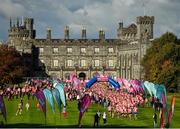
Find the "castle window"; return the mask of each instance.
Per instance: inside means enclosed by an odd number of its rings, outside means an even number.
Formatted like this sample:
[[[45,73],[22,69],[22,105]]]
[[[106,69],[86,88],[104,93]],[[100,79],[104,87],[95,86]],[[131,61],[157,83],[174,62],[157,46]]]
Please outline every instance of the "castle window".
[[[57,60],[53,60],[53,65],[54,67],[58,67],[59,65],[59,61]]]
[[[127,65],[126,64],[126,56],[124,54],[123,59],[123,66]]]
[[[94,53],[99,53],[99,48],[97,47],[95,48],[94,49]]]
[[[59,49],[57,48],[53,48],[53,53],[58,53]]]
[[[81,49],[81,53],[86,53],[86,49],[84,47],[82,48]]]
[[[108,60],[108,65],[109,67],[113,67],[114,65],[114,64],[113,60]]]
[[[67,49],[67,53],[72,53],[72,48],[70,47],[68,48]]]
[[[131,66],[131,56],[129,56],[128,61],[128,66]]]
[[[81,60],[80,62],[80,66],[83,67],[87,66],[86,65],[86,60]]]
[[[73,61],[71,60],[67,60],[67,65],[68,67],[72,67],[73,65]]]
[[[44,53],[44,48],[40,47],[42,48],[39,48],[39,52],[42,53]]]
[[[94,66],[97,67],[100,65],[100,61],[99,60],[95,60],[94,62]]]
[[[114,51],[115,50],[111,47],[109,48],[108,49],[108,53],[113,53]]]

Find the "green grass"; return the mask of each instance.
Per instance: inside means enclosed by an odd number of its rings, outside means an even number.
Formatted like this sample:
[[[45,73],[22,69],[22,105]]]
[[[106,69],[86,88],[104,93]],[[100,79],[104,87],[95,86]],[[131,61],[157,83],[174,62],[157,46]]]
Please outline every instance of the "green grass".
[[[67,111],[67,116],[65,120],[63,117],[63,115],[58,112],[56,104],[55,114],[54,115],[49,105],[49,103],[47,103],[47,116],[46,121],[42,110],[37,110],[36,106],[37,102],[36,97],[34,100],[30,99],[30,109],[28,112],[25,110],[26,98],[24,98],[24,103],[22,115],[20,115],[16,116],[17,107],[19,100],[13,99],[15,100],[9,101],[5,100],[4,98],[7,112],[7,122],[5,126],[6,127],[77,127],[78,119],[78,115],[79,115],[77,107],[77,103],[76,101],[70,102],[68,100]],[[153,113],[153,109],[149,107],[142,107],[140,108],[139,109],[138,118],[137,120],[126,118],[112,118],[109,116],[107,116],[107,125],[104,127],[126,127],[130,128],[131,127],[135,128],[139,127],[148,128],[152,128],[153,126],[153,118],[152,120]],[[107,111],[106,109],[99,105],[95,104],[91,104],[88,110],[84,115],[81,122],[82,123],[82,127],[93,127],[94,117],[93,117],[95,113],[99,110],[100,110],[101,114],[103,111]],[[176,95],[176,99],[175,106],[174,114],[170,127],[175,128],[180,128],[180,95]],[[172,95],[171,93],[169,96],[168,94],[168,104],[170,107],[170,103]],[[102,119],[101,118],[100,125],[100,126],[104,128]],[[0,119],[0,121],[4,121],[1,114]]]

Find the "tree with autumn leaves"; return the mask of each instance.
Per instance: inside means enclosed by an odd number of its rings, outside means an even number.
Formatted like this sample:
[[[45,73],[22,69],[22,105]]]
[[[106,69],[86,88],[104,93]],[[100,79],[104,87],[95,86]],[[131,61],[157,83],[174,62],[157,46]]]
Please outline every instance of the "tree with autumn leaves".
[[[141,62],[144,68],[145,76],[145,80],[148,80],[152,82],[165,85],[168,91],[174,91],[176,92],[180,90],[180,58],[179,60],[180,54],[180,40],[172,33],[166,32],[168,33],[163,34],[161,37],[154,40],[151,47],[148,49],[146,54]]]
[[[14,49],[16,48],[10,47],[9,47],[6,45],[1,44],[0,47],[0,82],[3,83],[19,83],[21,82],[23,77],[27,75],[29,71],[28,67],[26,66],[25,65],[23,61],[24,60],[22,56]]]

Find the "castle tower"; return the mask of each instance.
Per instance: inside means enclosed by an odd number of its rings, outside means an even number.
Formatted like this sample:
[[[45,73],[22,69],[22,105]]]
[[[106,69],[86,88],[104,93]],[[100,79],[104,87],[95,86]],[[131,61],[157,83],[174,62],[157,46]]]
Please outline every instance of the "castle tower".
[[[29,33],[29,37],[30,39],[34,39],[36,35],[36,32],[33,28],[34,22],[33,18],[26,18],[24,24],[24,25],[27,31],[28,29]]]
[[[26,18],[25,21],[25,26],[27,30],[33,30],[33,26],[34,22],[33,18]]]
[[[82,29],[82,39],[86,39],[86,30],[84,26]]]
[[[137,38],[140,39],[142,38],[151,39],[153,38],[153,28],[154,20],[154,16],[141,16],[137,17]]]
[[[69,39],[69,26],[66,26],[64,30],[64,39]]]
[[[34,39],[36,34],[35,32],[36,32],[33,28],[33,19],[31,18],[26,18],[26,21],[25,19],[24,24],[20,24],[19,18],[16,19],[18,20],[14,20],[10,18],[10,24],[9,28],[10,27],[8,31],[8,41],[11,43],[9,44],[13,46],[17,46],[21,43],[23,43],[20,41],[26,41],[30,39]]]
[[[123,23],[124,22],[119,22],[119,26],[117,30],[117,36],[119,40],[122,35]]]
[[[99,31],[99,39],[102,39],[100,40],[105,39],[105,33],[101,28]]]

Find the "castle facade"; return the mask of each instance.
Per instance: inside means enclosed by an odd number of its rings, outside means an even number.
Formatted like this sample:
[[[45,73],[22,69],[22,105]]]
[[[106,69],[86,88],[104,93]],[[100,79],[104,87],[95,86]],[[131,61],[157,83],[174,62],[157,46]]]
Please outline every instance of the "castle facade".
[[[86,35],[86,29],[82,28],[81,39],[71,39],[70,34],[70,29],[67,25],[64,30],[64,39],[52,39],[51,33],[52,29],[47,29],[47,37],[43,39],[36,39],[36,31],[33,27],[34,23],[34,18],[25,18],[24,22],[20,25],[18,18],[16,24],[10,20],[9,36],[8,37],[9,46],[13,46],[21,53],[27,53],[33,55],[30,60],[31,64],[35,66],[38,74],[39,69],[44,69],[49,76],[63,78],[68,78],[70,73],[74,71],[80,76],[86,76],[88,79],[98,72],[101,73],[105,73],[110,75],[113,77],[121,77],[129,79],[143,79],[144,74],[140,62],[147,49],[151,44],[153,37],[153,32],[154,16],[140,16],[136,18],[136,23],[130,25],[126,27],[123,26],[123,22],[120,22],[117,31],[117,39],[106,39],[105,35],[105,31],[99,30],[99,39],[88,39]]]

